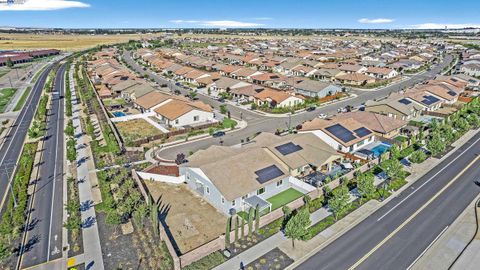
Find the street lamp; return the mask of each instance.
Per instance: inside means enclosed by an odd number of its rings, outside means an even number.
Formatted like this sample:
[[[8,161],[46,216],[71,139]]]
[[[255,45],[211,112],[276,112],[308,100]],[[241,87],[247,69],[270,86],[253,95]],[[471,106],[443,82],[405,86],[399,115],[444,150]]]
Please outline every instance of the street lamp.
[[[4,168],[0,169],[7,175],[7,181],[9,182],[10,190],[11,193],[14,201],[14,207],[16,208],[18,204],[14,193],[12,181],[10,181],[10,178],[9,167],[13,166],[13,172],[15,172],[16,163],[12,161],[10,162],[6,162],[1,166]]]

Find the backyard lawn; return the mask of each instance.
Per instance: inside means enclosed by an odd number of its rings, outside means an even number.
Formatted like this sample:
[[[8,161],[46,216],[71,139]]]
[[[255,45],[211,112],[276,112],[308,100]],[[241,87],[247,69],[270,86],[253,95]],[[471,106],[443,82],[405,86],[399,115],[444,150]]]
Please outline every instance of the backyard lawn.
[[[285,205],[298,198],[303,197],[304,194],[297,190],[293,188],[290,188],[266,200],[272,204],[272,208],[271,209],[272,211],[277,209]]]
[[[118,106],[125,105],[125,100],[120,98],[118,99],[104,99],[103,102],[105,106]]]
[[[0,89],[0,113],[3,113],[5,110],[10,101],[14,95],[17,89],[11,88]]]
[[[162,132],[158,129],[143,119],[136,119],[128,121],[115,123],[123,139],[127,145],[134,141],[148,137],[162,134]]]

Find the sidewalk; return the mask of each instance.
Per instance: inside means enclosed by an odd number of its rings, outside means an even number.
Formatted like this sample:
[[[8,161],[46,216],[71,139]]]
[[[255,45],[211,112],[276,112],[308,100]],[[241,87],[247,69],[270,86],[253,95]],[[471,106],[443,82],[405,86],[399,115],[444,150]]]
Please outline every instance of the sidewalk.
[[[89,173],[89,164],[94,163],[90,158],[89,147],[83,148],[79,146],[87,142],[86,135],[83,134],[80,123],[80,117],[81,109],[77,99],[74,85],[73,72],[73,65],[69,73],[70,85],[72,91],[73,115],[73,122],[75,129],[75,133],[78,137],[76,142],[78,158],[77,159],[77,176],[79,192],[80,203],[91,201],[95,201],[91,190],[92,182]],[[82,230],[84,252],[85,268],[88,269],[104,269],[101,247],[94,206],[93,206],[81,213],[82,223],[83,223]]]

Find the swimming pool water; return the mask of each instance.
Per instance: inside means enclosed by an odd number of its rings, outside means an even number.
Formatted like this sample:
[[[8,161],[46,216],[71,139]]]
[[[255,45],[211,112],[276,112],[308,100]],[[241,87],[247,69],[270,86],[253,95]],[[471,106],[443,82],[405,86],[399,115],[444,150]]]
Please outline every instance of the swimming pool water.
[[[382,143],[369,150],[372,151],[374,153],[375,157],[379,157],[382,154],[389,150],[391,146],[387,145]]]
[[[116,117],[120,117],[125,116],[125,113],[121,112],[113,112],[112,114]]]

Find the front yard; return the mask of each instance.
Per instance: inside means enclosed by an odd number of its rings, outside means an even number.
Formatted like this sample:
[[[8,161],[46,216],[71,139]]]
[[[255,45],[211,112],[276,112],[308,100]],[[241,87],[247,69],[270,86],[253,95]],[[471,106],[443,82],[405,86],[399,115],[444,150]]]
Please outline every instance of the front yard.
[[[135,119],[128,121],[115,123],[126,145],[130,145],[134,141],[148,137],[159,135],[163,134],[161,131],[143,119]]]

